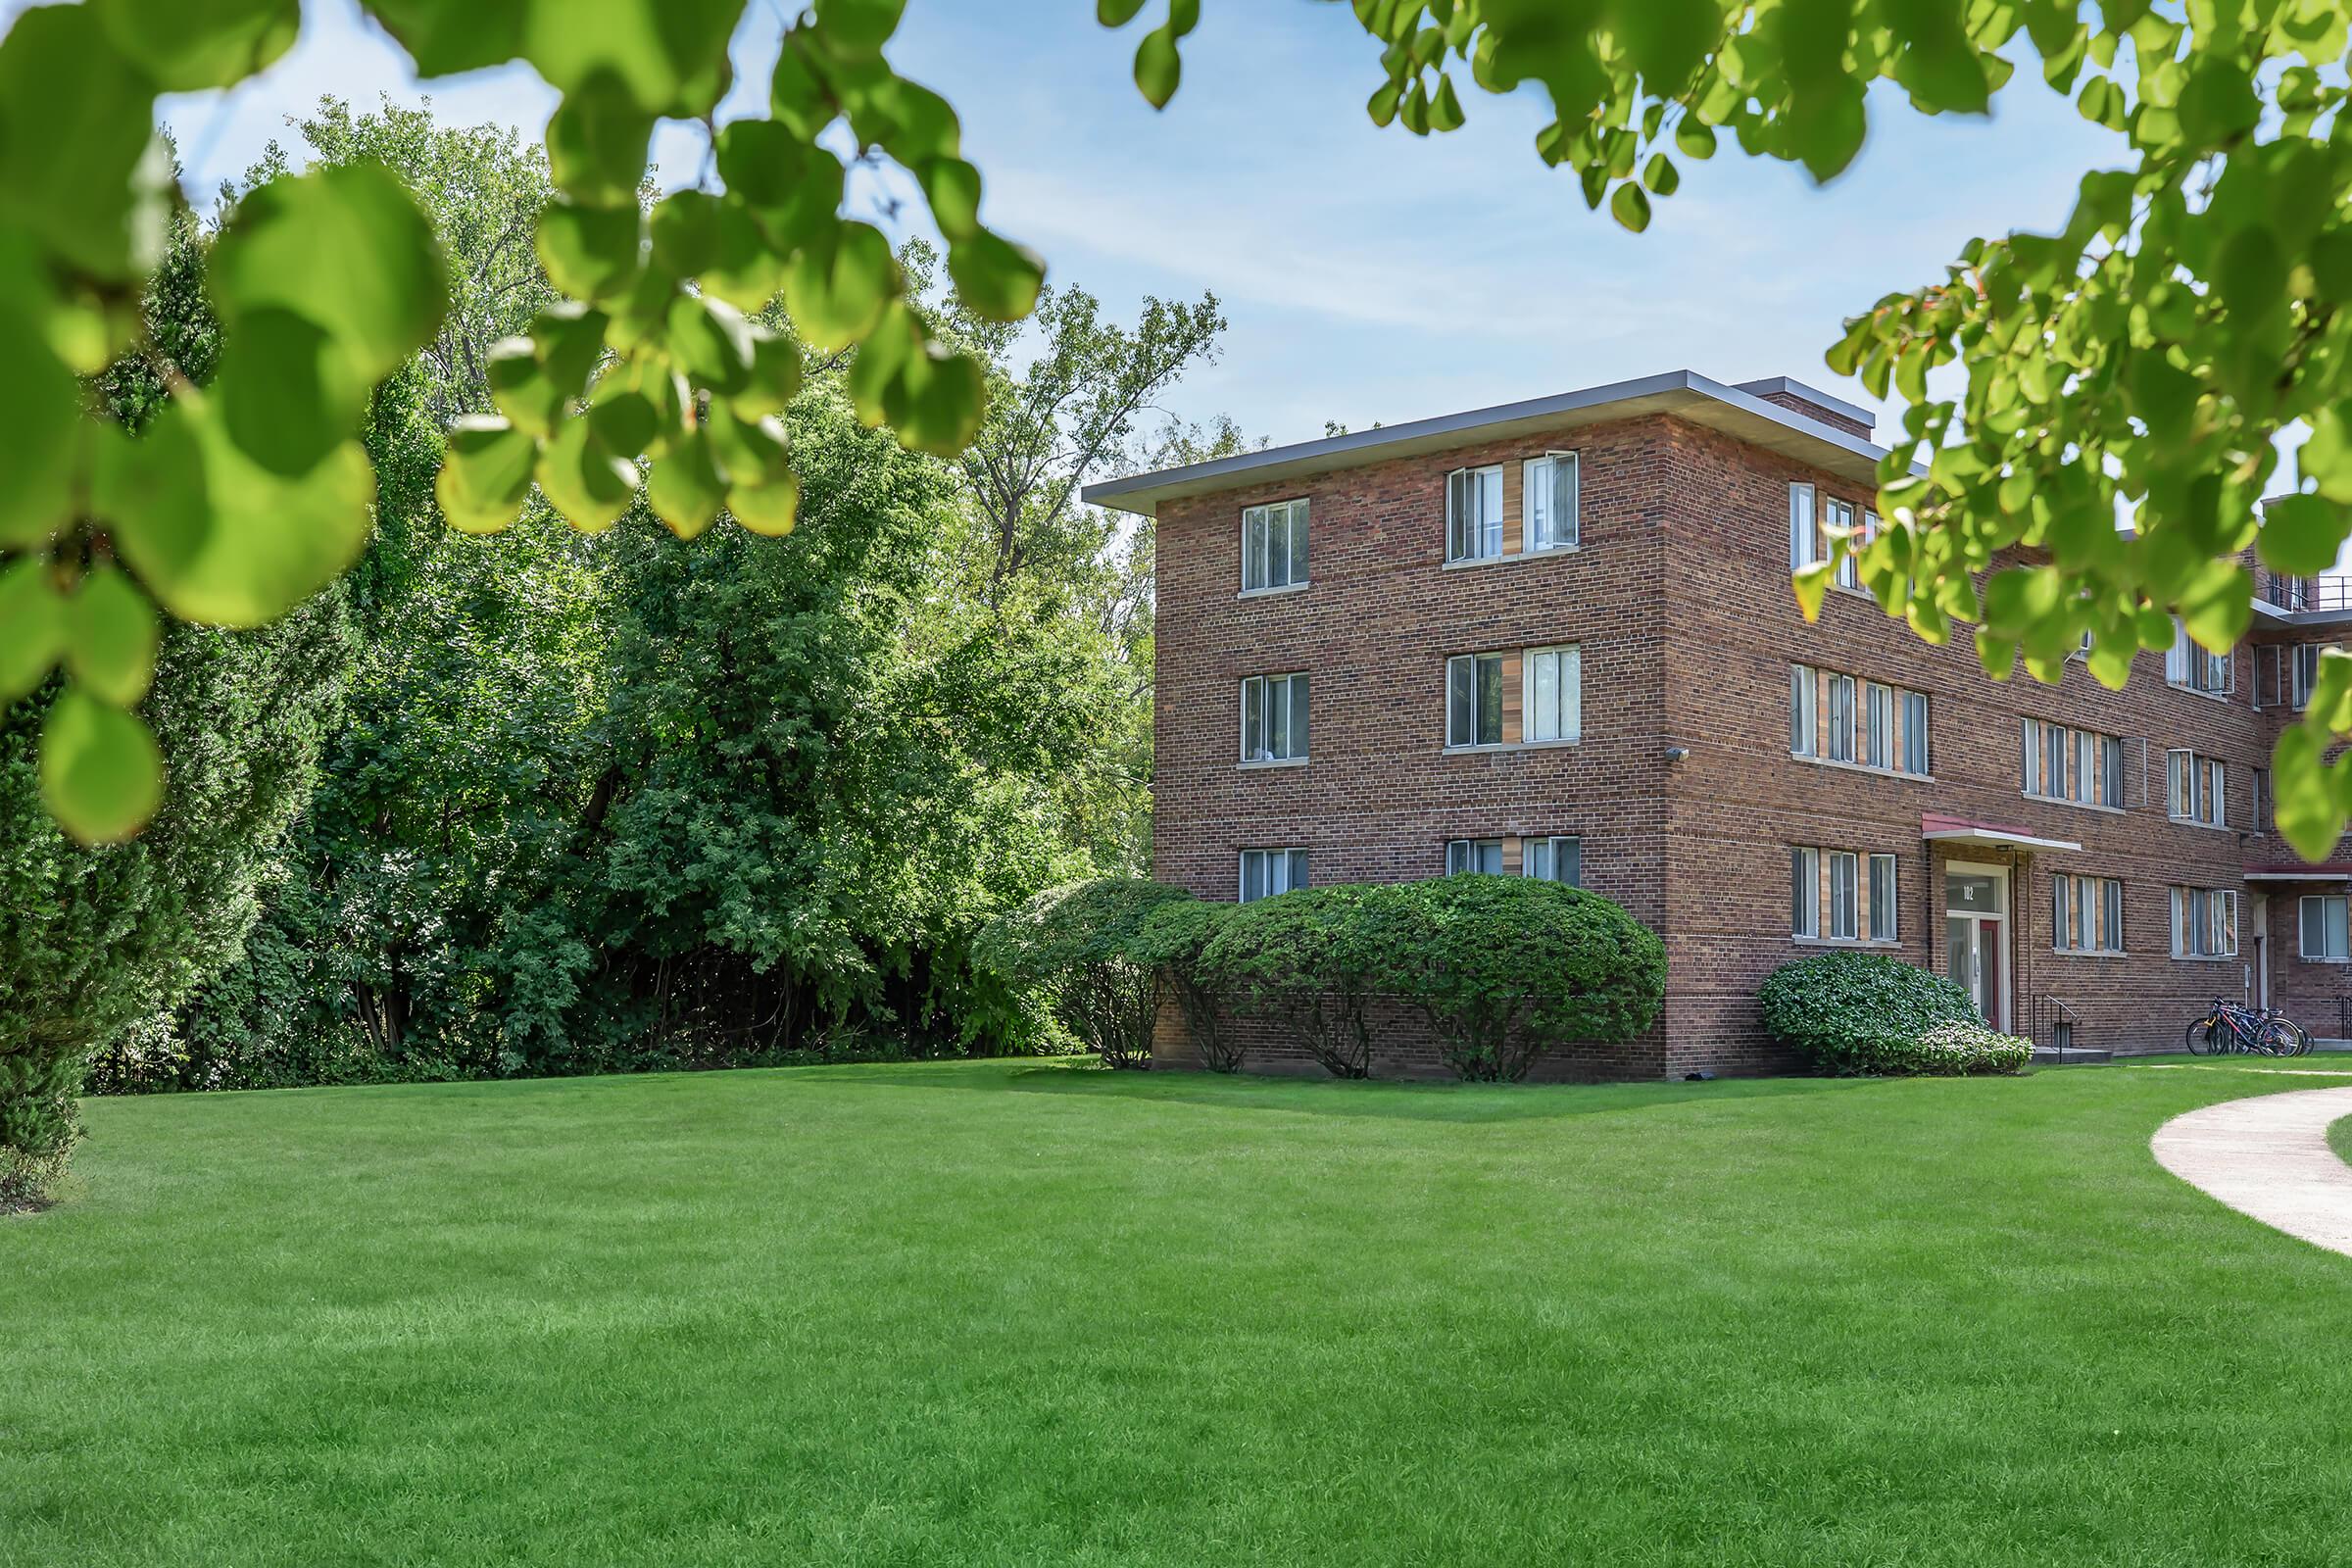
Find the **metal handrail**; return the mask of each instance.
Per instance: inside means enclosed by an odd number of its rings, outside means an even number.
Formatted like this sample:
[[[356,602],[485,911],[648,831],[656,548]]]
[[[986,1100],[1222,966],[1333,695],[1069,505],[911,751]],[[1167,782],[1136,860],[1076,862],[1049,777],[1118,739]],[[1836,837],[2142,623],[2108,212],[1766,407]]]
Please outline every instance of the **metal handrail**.
[[[2071,1044],[2074,1028],[2081,1023],[2081,1016],[2067,1001],[2053,994],[2039,993],[2034,996],[2029,1010],[2029,1037],[2038,1036],[2045,1026],[2049,1028],[2051,1049],[2058,1054],[2058,1060],[2063,1063]],[[2056,1029],[2059,1024],[2065,1024],[2066,1035],[2063,1043]]]
[[[2260,593],[2264,602],[2290,612],[2317,611],[2340,611],[2352,609],[2352,577],[2338,575],[2291,576],[2265,568],[2260,575]]]

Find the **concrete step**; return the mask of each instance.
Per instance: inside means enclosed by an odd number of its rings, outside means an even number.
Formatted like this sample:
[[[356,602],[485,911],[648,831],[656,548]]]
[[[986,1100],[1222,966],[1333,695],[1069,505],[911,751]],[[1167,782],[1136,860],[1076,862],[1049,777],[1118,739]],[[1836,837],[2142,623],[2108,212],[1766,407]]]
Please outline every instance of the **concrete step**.
[[[2036,1045],[2033,1051],[2031,1060],[2036,1065],[2071,1065],[2103,1063],[2113,1060],[2114,1054],[2111,1050],[2082,1047],[2070,1047],[2062,1053],[2053,1047]]]

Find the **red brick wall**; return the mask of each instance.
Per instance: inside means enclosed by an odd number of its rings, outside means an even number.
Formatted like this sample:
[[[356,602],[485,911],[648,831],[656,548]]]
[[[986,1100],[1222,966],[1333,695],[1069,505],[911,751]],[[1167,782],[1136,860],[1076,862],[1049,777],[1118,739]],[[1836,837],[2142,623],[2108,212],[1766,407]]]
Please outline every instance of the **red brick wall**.
[[[1899,956],[1944,969],[1943,864],[1952,858],[2011,864],[2012,1023],[2021,1033],[2060,998],[2079,1015],[2076,1045],[2176,1050],[2188,1016],[2215,994],[2241,996],[2255,950],[2245,865],[2291,858],[2249,820],[2251,768],[2264,763],[2282,715],[2252,706],[2253,657],[2238,651],[2235,696],[2220,700],[2167,686],[2162,654],[2140,655],[2126,692],[2107,693],[2078,662],[2055,687],[1984,676],[1966,633],[1934,649],[1861,596],[1834,590],[1817,625],[1803,623],[1787,583],[1787,485],[1798,479],[1865,508],[1865,488],[1670,416],[1651,416],[1167,504],[1159,514],[1156,875],[1210,898],[1233,899],[1241,848],[1305,846],[1315,884],[1440,875],[1447,838],[1580,834],[1587,887],[1618,901],[1666,940],[1670,980],[1662,1027],[1627,1053],[1565,1052],[1553,1074],[1644,1076],[1782,1070],[1793,1065],[1762,1036],[1753,997],[1770,970],[1811,950],[1788,931],[1788,847],[1797,845],[1897,856]],[[1583,739],[1573,746],[1448,755],[1445,750],[1445,658],[1555,644],[1582,645]],[[1515,500],[1518,460],[1555,447],[1580,453],[1582,550],[1449,569],[1444,564],[1446,472],[1504,461]],[[1791,758],[1787,690],[1792,661],[1929,694],[1933,777],[1917,780]],[[2129,808],[2118,812],[2025,798],[2020,773],[2021,714],[2123,737]],[[1310,760],[1293,768],[1238,768],[1239,680],[1297,669],[1311,673]],[[1310,587],[1283,596],[1238,598],[1241,508],[1302,494],[1311,497]],[[2052,951],[2049,877],[2058,870],[2124,880],[2126,956],[2085,957]],[[2305,886],[2273,889],[2270,962],[2275,998],[2316,1033],[2330,1034],[2351,969],[2295,957],[2294,898]],[[2177,883],[2241,890],[2240,958],[2208,962],[2171,956],[2169,888]],[[2165,812],[2165,751],[2185,746],[2229,763],[2229,829],[2172,823]],[[1997,823],[2082,845],[2081,852],[1943,850],[1921,841],[1928,812]],[[1385,1071],[1435,1070],[1426,1040],[1396,1019]],[[1307,1058],[1268,1035],[1253,1039],[1252,1067],[1305,1066]]]

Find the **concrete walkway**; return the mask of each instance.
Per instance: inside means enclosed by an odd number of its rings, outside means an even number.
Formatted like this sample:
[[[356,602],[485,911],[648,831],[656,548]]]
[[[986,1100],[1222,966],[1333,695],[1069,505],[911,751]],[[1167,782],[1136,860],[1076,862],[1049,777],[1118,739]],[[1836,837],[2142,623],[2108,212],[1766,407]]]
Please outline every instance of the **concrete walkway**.
[[[2151,1145],[2155,1157],[2167,1170],[2242,1213],[2314,1245],[2352,1256],[2352,1169],[2328,1147],[2328,1124],[2352,1114],[2352,1086],[2256,1096],[2219,1103],[2175,1117],[2156,1132]]]

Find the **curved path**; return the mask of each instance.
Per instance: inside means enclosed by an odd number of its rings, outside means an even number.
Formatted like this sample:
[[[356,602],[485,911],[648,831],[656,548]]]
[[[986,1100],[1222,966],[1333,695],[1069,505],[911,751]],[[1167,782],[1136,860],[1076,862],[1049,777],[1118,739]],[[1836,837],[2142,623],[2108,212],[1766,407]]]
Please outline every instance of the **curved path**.
[[[2150,1144],[2155,1157],[2167,1170],[2240,1212],[2317,1246],[2352,1256],[2352,1169],[2328,1147],[2328,1124],[2352,1114],[2352,1086],[2257,1096],[2222,1102],[2177,1116],[2160,1127]]]

